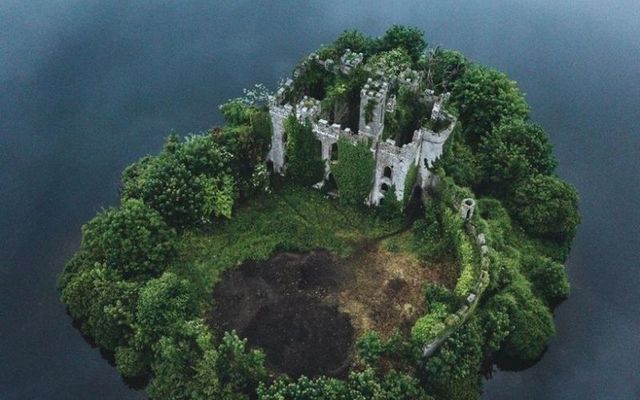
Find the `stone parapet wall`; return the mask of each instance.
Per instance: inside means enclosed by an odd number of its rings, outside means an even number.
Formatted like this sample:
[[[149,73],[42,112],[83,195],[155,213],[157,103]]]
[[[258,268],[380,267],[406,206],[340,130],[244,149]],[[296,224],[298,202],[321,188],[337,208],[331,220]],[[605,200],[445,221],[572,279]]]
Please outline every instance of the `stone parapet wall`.
[[[435,352],[456,330],[460,328],[475,311],[479,303],[481,297],[489,283],[490,278],[489,269],[491,261],[488,256],[489,248],[486,243],[485,234],[477,234],[476,227],[470,222],[466,222],[465,227],[468,234],[474,237],[474,243],[480,258],[480,264],[478,276],[475,284],[471,292],[467,297],[464,304],[454,313],[448,315],[444,320],[445,328],[429,343],[423,346],[422,350],[424,357],[431,357]]]

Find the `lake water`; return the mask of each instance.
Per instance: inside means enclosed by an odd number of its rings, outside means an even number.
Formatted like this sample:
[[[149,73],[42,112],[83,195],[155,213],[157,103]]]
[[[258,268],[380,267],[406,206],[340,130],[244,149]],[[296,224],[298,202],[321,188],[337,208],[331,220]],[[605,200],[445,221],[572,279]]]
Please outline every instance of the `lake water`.
[[[487,384],[483,399],[640,399],[640,280],[639,259],[640,139],[640,4],[635,0],[558,2],[549,0],[423,1],[325,1],[309,4],[298,1],[194,1],[190,2],[5,0],[0,5],[0,341],[0,399],[144,399],[143,393],[128,388],[114,369],[75,330],[59,301],[54,281],[63,263],[79,246],[80,226],[102,208],[116,203],[118,178],[123,167],[145,154],[157,152],[170,129],[182,134],[199,131],[221,122],[216,105],[241,94],[241,88],[263,81],[273,87],[279,78],[286,76],[296,61],[348,27],[379,35],[392,23],[414,24],[425,30],[428,42],[462,50],[468,57],[507,72],[527,94],[533,117],[548,130],[560,161],[559,174],[579,187],[583,220],[568,264],[573,291],[570,299],[556,310],[557,334],[541,362],[522,372],[497,372]]]

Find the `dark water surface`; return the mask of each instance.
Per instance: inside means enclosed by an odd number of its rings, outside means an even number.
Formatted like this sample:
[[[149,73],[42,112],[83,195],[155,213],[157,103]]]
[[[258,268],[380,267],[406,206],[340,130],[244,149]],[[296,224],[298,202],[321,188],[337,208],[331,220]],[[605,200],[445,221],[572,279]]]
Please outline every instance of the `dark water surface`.
[[[79,245],[80,226],[102,208],[116,204],[120,170],[138,157],[159,151],[164,136],[172,129],[181,134],[199,131],[221,122],[216,106],[257,81],[272,84],[289,72],[295,61],[350,26],[378,36],[392,23],[415,24],[426,31],[428,42],[462,50],[469,57],[500,69],[519,81],[533,110],[532,116],[549,131],[560,161],[559,173],[579,187],[584,220],[568,265],[574,293],[555,313],[558,332],[542,362],[523,372],[499,372],[487,383],[484,399],[640,399],[640,241],[639,236],[640,162],[640,3],[633,1],[435,1],[385,2],[327,0],[306,5],[301,1],[199,1],[185,2],[115,1],[3,0],[0,9],[0,399],[139,399],[144,394],[127,388],[114,369],[75,330],[58,299],[54,281],[64,262]]]

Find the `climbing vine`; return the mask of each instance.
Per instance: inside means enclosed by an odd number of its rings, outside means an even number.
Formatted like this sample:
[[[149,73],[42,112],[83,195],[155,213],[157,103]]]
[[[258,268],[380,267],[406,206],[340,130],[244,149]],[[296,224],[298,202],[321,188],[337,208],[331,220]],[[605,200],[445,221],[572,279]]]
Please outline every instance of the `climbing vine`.
[[[375,166],[375,162],[368,145],[365,141],[354,144],[344,138],[338,139],[338,162],[331,168],[336,181],[340,195],[340,200],[345,204],[359,205],[364,203],[371,188]]]

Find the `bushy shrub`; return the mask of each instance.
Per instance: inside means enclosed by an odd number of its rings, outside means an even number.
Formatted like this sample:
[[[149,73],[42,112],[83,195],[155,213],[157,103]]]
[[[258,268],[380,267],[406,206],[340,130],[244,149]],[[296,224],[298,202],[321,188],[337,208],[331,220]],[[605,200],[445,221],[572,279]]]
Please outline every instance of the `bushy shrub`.
[[[476,317],[471,317],[468,321],[451,335],[443,344],[434,355],[420,366],[428,384],[436,395],[436,398],[449,399],[471,399],[479,397],[480,378],[478,372],[483,355],[482,347],[483,343],[482,331]]]
[[[512,214],[527,231],[535,235],[569,243],[575,235],[580,219],[578,211],[578,194],[575,188],[569,184],[553,176],[537,175],[519,184],[514,190],[508,201]]]
[[[456,252],[456,258],[460,266],[460,274],[454,291],[458,296],[467,297],[471,292],[476,284],[478,276],[475,257],[475,252],[468,236],[463,231],[459,231],[458,236]]]
[[[89,335],[102,347],[113,351],[119,346],[126,345],[134,333],[132,326],[135,316],[135,308],[140,288],[136,283],[123,281],[119,274],[112,269],[98,263],[92,263],[67,279],[65,283],[61,288],[62,301],[68,305],[70,314],[80,321],[82,331]]]
[[[116,270],[125,278],[130,278],[146,274],[160,274],[176,254],[175,245],[176,235],[174,230],[169,228],[163,220],[159,213],[145,205],[142,201],[135,199],[124,200],[120,208],[107,210],[97,216],[83,227],[83,238],[82,247],[92,258]]]
[[[428,313],[417,320],[411,330],[411,336],[413,343],[420,347],[428,344],[444,331],[446,327],[444,321],[449,311],[447,305],[435,302],[437,303],[430,303]]]
[[[362,53],[366,56],[372,51],[373,41],[371,38],[356,30],[345,30],[333,43],[336,53],[340,56],[348,49],[356,53]]]
[[[193,136],[183,143],[174,135],[170,135],[163,151],[159,156],[144,159],[127,169],[123,176],[122,196],[126,199],[131,198],[138,198],[161,214],[165,221],[171,226],[181,229],[208,223],[215,217],[230,217],[236,194],[235,180],[229,175],[230,171],[226,166],[231,155],[219,146],[211,136]]]
[[[408,54],[413,62],[417,62],[423,52],[426,48],[427,44],[424,38],[424,32],[417,28],[399,25],[394,25],[386,31],[383,36],[378,39],[375,44],[378,51],[387,51],[399,48],[404,49]]]
[[[341,380],[324,377],[313,379],[302,376],[296,381],[292,381],[286,378],[279,378],[271,386],[261,385],[258,389],[258,400],[315,400],[338,399],[361,400],[377,399],[382,400],[426,400],[430,399],[416,379],[393,370],[381,377],[369,368],[361,372],[352,372],[346,380]]]
[[[547,308],[538,298],[534,296],[523,277],[515,277],[513,283],[501,293],[495,296],[496,307],[502,307],[508,314],[513,328],[504,341],[502,349],[506,355],[517,360],[530,361],[534,360],[541,356],[548,342],[556,334],[551,313]]]
[[[548,258],[540,256],[524,255],[522,261],[522,269],[527,278],[532,284],[534,293],[544,301],[548,305],[552,305],[558,301],[567,298],[569,294],[570,288],[565,268],[563,265]]]
[[[552,154],[552,147],[548,140],[546,132],[537,124],[517,119],[503,121],[489,133],[481,139],[478,150],[478,158],[485,184],[490,188],[492,192],[506,194],[513,185],[536,174],[548,175],[552,173],[557,163]]]
[[[441,168],[447,176],[451,177],[456,185],[463,187],[476,187],[480,181],[480,170],[478,161],[471,148],[465,141],[459,124],[457,124],[452,135],[445,143],[442,156],[434,161],[432,166],[432,170],[436,171]]]
[[[358,355],[360,359],[370,366],[375,366],[383,352],[383,344],[379,335],[374,331],[368,331],[359,338],[356,344],[358,351]]]
[[[511,118],[526,118],[528,114],[528,106],[522,94],[514,81],[508,79],[506,75],[498,71],[477,65],[473,65],[467,69],[460,79],[455,82],[452,93],[452,98],[459,112],[459,120],[462,124],[466,139],[475,147],[483,136],[487,134],[504,119]]]

